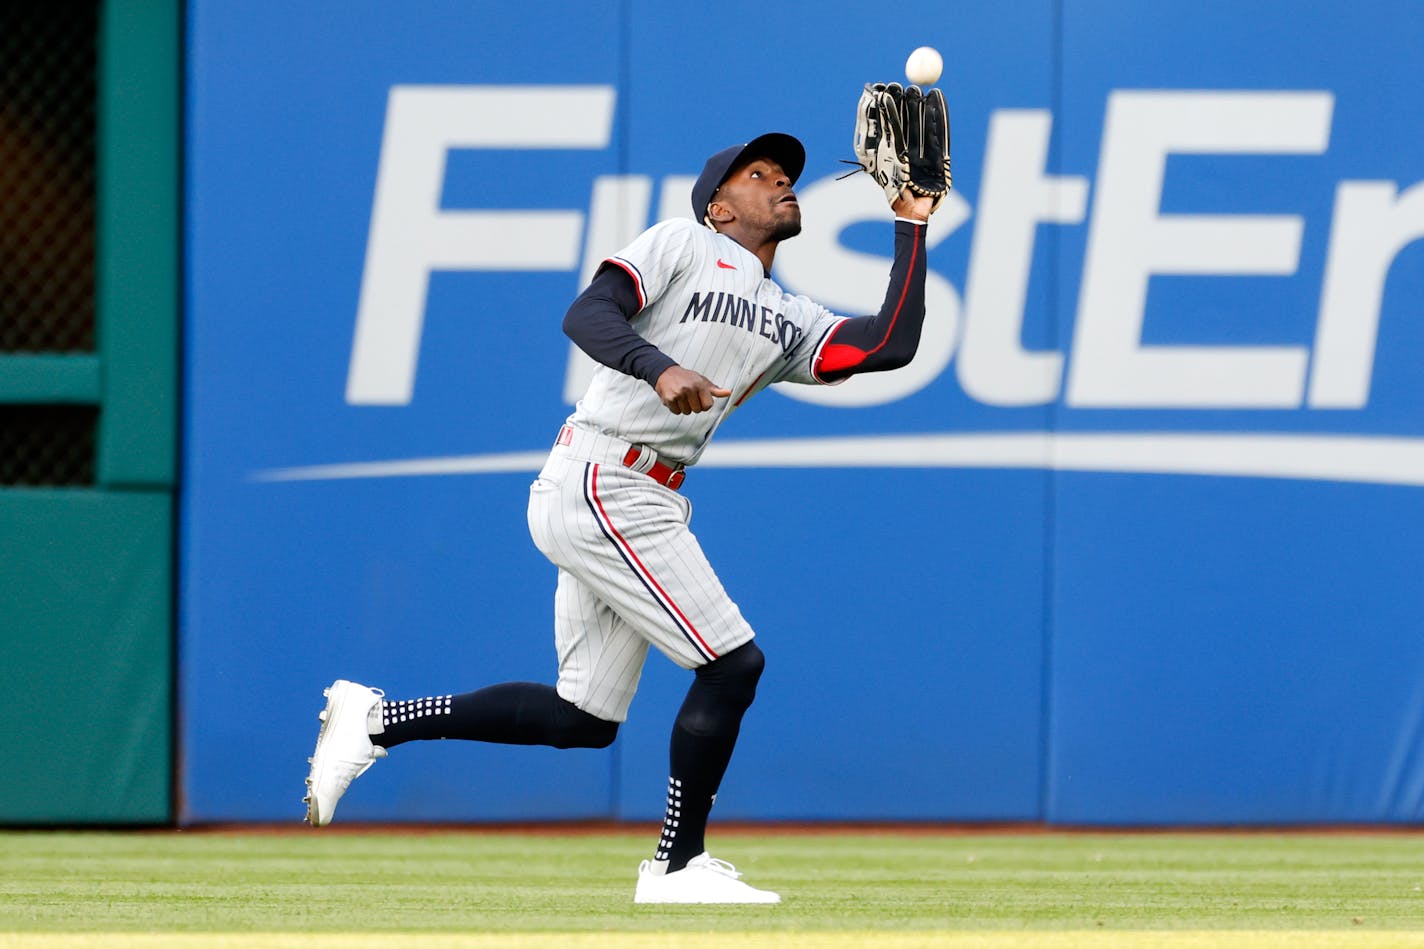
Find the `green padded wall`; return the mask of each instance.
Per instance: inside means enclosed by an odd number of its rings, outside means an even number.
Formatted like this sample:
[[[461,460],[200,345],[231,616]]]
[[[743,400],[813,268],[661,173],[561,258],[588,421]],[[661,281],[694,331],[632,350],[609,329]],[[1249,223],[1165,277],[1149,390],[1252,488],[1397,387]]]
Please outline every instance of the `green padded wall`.
[[[177,0],[103,0],[98,7],[95,232],[96,353],[0,353],[0,402],[11,406],[98,405],[93,484],[82,487],[3,487],[0,493],[0,666],[11,728],[0,778],[0,824],[167,823],[173,814],[173,510],[176,485],[180,10]]]
[[[97,292],[98,341],[102,359],[102,411],[98,450],[98,479],[104,486],[172,487],[175,478],[178,307],[179,83],[179,9],[175,0],[106,0],[101,11],[98,97]]]
[[[161,823],[169,818],[171,776],[170,676],[171,500],[168,492],[111,492],[37,489],[0,492],[0,647],[3,651],[5,703],[10,712],[5,768],[0,769],[0,821],[11,823]]]

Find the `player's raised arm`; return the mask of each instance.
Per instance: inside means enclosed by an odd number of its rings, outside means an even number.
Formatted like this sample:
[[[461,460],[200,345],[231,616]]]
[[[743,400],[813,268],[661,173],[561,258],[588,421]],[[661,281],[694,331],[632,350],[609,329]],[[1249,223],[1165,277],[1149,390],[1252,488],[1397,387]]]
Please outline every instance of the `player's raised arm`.
[[[892,370],[908,364],[917,352],[925,313],[925,266],[924,224],[902,218],[895,223],[895,255],[885,298],[879,313],[845,320],[836,327],[822,347],[814,369],[815,378],[823,382],[835,382],[857,373]]]
[[[861,167],[881,186],[896,216],[894,261],[884,302],[877,314],[850,319],[839,324],[821,349],[813,373],[822,382],[835,382],[857,373],[897,369],[909,363],[917,351],[925,312],[925,225],[950,188],[949,129],[947,108],[942,93],[935,88],[924,94],[916,85],[905,89],[894,83],[867,85],[858,106],[854,146]]]

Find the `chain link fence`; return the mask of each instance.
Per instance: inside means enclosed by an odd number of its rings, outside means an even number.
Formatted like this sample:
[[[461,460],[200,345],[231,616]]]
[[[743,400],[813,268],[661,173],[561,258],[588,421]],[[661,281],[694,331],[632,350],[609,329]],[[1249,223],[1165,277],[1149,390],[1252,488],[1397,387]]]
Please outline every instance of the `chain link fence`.
[[[93,484],[95,479],[95,438],[98,409],[92,406],[23,405],[19,406],[0,406],[0,486],[80,486]]]
[[[5,0],[0,3],[0,355],[22,353],[83,354],[95,351],[95,224],[98,1],[94,0]],[[0,405],[0,485],[92,485],[97,408],[41,405]]]
[[[95,348],[95,204],[97,9],[96,2],[14,0],[0,4],[0,352],[88,352]]]

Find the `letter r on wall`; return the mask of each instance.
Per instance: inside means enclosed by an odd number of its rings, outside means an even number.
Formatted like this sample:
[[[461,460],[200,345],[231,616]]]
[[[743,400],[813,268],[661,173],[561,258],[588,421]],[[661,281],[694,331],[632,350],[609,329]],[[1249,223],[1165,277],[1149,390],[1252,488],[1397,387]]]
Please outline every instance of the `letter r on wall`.
[[[440,204],[449,149],[606,149],[611,137],[615,89],[607,86],[395,86],[390,90],[346,392],[348,404],[407,405],[412,397],[430,273],[435,270],[574,270],[578,265],[585,215],[574,210],[442,210]]]

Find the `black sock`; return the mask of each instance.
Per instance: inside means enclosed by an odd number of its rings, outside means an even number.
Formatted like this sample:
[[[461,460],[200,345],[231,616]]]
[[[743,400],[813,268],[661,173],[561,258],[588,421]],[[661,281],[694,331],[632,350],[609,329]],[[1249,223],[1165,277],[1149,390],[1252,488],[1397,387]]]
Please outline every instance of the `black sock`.
[[[668,861],[668,872],[682,869],[689,860],[705,850],[705,831],[718,788],[731,757],[737,735],[735,730],[728,736],[694,736],[675,724],[671,747],[671,763],[665,819],[655,859]]]
[[[670,774],[665,819],[655,859],[667,862],[666,873],[682,869],[690,859],[705,851],[705,833],[710,811],[734,749],[743,715],[752,702],[765,659],[755,643],[749,643],[700,668],[675,721],[670,742]]]
[[[410,700],[386,701],[381,702],[382,732],[372,732],[372,742],[387,749],[411,740],[456,739],[512,744],[599,748],[606,747],[615,739],[619,724],[595,717],[561,698],[552,686],[534,683],[506,683],[463,694],[428,697]]]

